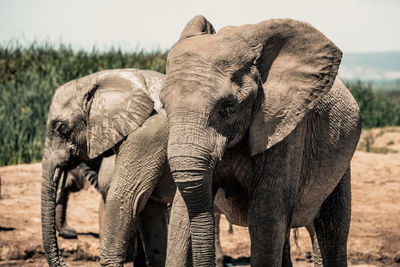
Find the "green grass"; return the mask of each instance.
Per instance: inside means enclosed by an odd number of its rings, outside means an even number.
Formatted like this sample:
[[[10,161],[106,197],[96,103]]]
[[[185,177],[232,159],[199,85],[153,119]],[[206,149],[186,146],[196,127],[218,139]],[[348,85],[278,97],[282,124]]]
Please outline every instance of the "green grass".
[[[142,51],[132,52],[122,52],[116,48],[106,52],[99,52],[94,49],[90,52],[80,51],[74,51],[71,47],[62,45],[56,46],[49,44],[33,44],[28,47],[24,47],[17,43],[10,43],[5,45],[0,45],[0,162],[0,166],[5,165],[34,162],[41,160],[45,134],[45,126],[47,118],[47,114],[55,89],[66,82],[104,69],[131,68],[150,69],[165,73],[166,59],[167,52],[161,51],[146,52]],[[400,92],[384,92],[374,91],[371,84],[360,82],[346,82],[360,106],[363,118],[363,124],[365,128],[379,127],[389,125],[400,125]]]
[[[377,90],[373,90],[373,84],[369,82],[354,81],[352,82],[346,82],[346,85],[350,90],[359,105],[363,122],[363,128],[367,129],[376,127],[393,126],[400,125],[400,90],[389,91]]]

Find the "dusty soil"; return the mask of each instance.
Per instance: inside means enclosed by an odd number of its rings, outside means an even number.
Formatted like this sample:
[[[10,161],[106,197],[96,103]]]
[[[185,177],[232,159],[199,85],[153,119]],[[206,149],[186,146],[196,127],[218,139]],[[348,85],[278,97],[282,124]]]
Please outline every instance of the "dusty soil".
[[[382,153],[369,153],[362,151],[357,151],[352,162],[352,220],[348,245],[349,260],[353,265],[372,266],[400,266],[400,153],[396,153],[400,148],[400,127],[392,128],[376,129],[364,133],[360,141],[360,150],[365,150],[365,141],[369,138],[369,146],[376,148],[386,148],[375,150]],[[0,169],[1,184],[0,193],[0,266],[42,266],[46,265],[41,238],[40,215],[40,201],[41,163],[2,167]],[[71,240],[59,238],[59,245],[69,266],[97,266],[99,253],[98,224],[98,215],[99,195],[92,186],[71,195],[68,213],[68,223],[80,233],[78,239]],[[233,235],[228,233],[228,224],[223,217],[221,223],[221,240],[225,255],[229,256],[236,260],[236,265],[240,262],[246,262],[248,258],[237,259],[241,257],[249,257],[250,253],[249,239],[247,228],[235,226]],[[309,262],[311,247],[307,231],[301,227],[296,245],[292,239],[292,257],[294,266],[313,266]]]

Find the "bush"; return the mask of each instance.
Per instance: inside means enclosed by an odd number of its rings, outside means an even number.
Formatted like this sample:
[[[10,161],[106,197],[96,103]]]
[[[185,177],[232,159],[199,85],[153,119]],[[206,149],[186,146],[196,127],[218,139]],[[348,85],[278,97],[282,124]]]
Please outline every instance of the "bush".
[[[355,81],[353,82],[346,82],[346,85],[350,90],[359,105],[363,122],[363,127],[369,129],[367,128],[390,126],[400,125],[400,91],[386,91],[373,89],[373,84],[370,82]]]

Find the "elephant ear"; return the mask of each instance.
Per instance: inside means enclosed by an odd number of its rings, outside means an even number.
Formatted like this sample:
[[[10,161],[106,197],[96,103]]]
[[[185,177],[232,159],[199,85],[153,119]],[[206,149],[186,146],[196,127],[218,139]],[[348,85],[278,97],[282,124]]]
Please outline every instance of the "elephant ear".
[[[205,34],[215,34],[215,30],[211,23],[205,18],[201,15],[198,15],[188,22],[181,35],[179,40],[181,40],[195,36]]]
[[[253,114],[253,120],[249,130],[250,142],[250,149],[252,156],[260,153],[280,142],[293,131],[302,119],[331,88],[336,77],[342,54],[340,50],[324,35],[309,24],[303,22],[287,19],[276,19],[262,22],[246,28],[242,33],[243,37],[249,42],[250,49],[256,50],[256,59],[255,63],[260,73],[262,88],[260,107]]]
[[[120,73],[109,73],[98,78],[95,86],[86,95],[87,100],[86,105],[88,117],[87,120],[87,153],[90,158],[94,158],[113,147],[126,136],[143,124],[143,123],[150,115],[153,109],[154,104],[148,94],[147,87],[143,76],[138,73],[118,72]]]

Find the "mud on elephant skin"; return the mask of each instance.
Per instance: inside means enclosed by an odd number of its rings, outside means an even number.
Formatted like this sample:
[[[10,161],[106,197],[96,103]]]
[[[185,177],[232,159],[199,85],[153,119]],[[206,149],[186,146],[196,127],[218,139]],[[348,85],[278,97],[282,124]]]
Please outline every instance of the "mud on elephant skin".
[[[55,224],[56,194],[60,178],[65,176],[80,162],[108,154],[129,134],[139,128],[152,114],[156,114],[162,110],[158,95],[165,76],[157,72],[132,69],[103,71],[66,83],[57,89],[51,103],[46,126],[46,137],[43,155],[42,172],[42,196],[41,200],[42,228],[43,243],[47,258],[50,266],[64,266],[57,243]]]
[[[250,25],[225,27],[216,33],[211,23],[201,16],[196,16],[185,27],[178,42],[173,46],[168,55],[166,80],[159,96],[167,112],[169,129],[168,152],[168,162],[179,192],[175,196],[170,223],[170,232],[181,223],[181,214],[189,214],[187,236],[169,234],[167,258],[167,264],[184,249],[179,244],[191,245],[194,266],[215,266],[213,200],[232,223],[249,226],[251,241],[251,266],[281,266],[286,241],[291,227],[308,226],[315,231],[316,240],[314,248],[321,253],[324,265],[347,266],[346,246],[350,220],[350,162],[356,147],[361,130],[361,120],[358,106],[349,91],[337,76],[342,54],[335,44],[309,24],[291,19],[273,19]]]

